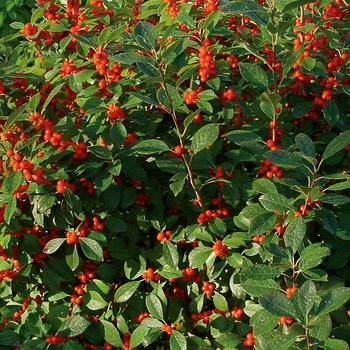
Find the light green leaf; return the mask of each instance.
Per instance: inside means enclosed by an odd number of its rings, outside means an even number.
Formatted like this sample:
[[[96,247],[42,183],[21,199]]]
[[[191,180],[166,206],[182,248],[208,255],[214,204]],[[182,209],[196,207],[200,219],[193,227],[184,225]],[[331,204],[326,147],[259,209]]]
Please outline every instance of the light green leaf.
[[[155,294],[148,294],[146,298],[146,306],[148,311],[152,317],[159,320],[163,320],[164,318],[164,313],[163,304],[159,296]]]
[[[199,129],[194,135],[192,140],[191,147],[192,150],[194,154],[198,153],[199,152],[207,147],[212,145],[217,139],[219,135],[219,124],[207,124]]]
[[[179,255],[176,246],[172,243],[167,240],[165,240],[165,242],[163,244],[163,256],[166,263],[171,267],[175,269],[178,267],[179,259]]]
[[[43,252],[46,254],[51,254],[57,251],[60,247],[66,240],[66,238],[56,238],[51,240],[45,245],[44,249],[43,247]]]
[[[69,318],[63,321],[61,325],[58,330],[58,332],[68,336],[77,336],[83,333],[88,327],[91,323],[83,317],[79,315],[74,315]]]
[[[119,287],[116,291],[114,296],[116,300],[116,302],[120,303],[125,302],[131,298],[132,296],[136,291],[140,283],[140,281],[131,281],[133,282],[128,282]]]
[[[79,239],[79,243],[83,251],[83,252],[87,258],[92,260],[103,261],[103,251],[99,243],[96,241],[90,238],[84,237],[80,237]]]
[[[153,154],[165,152],[170,150],[166,143],[160,140],[156,139],[146,139],[148,140],[143,140],[139,142],[135,143],[135,144],[132,148],[132,150],[140,154],[148,155]]]
[[[293,208],[289,201],[286,197],[281,194],[277,193],[267,193],[263,195],[259,198],[260,202],[265,209],[271,211],[285,211],[292,210]]]
[[[258,337],[260,335],[270,331],[275,328],[278,322],[279,318],[279,316],[275,315],[273,315],[265,310],[266,309],[262,309],[253,314],[253,315],[250,319],[250,325],[253,327],[254,331],[254,337]]]
[[[88,291],[90,292],[84,294],[83,296],[83,300],[84,304],[88,309],[93,310],[100,310],[105,308],[108,304],[98,292],[94,291]]]
[[[260,179],[255,180],[252,185],[253,190],[262,194],[274,193],[278,193],[276,185],[271,181],[267,179],[263,178],[260,178]]]
[[[262,334],[261,335],[257,337],[256,342],[261,349],[278,350],[285,350],[290,349],[290,346],[297,340],[298,336],[298,335],[289,334],[285,334],[277,331],[270,331],[270,332]]]
[[[189,255],[189,263],[190,267],[195,268],[201,268],[205,263],[209,257],[213,250],[209,247],[197,247],[191,251]]]
[[[132,348],[134,348],[141,344],[142,341],[148,333],[149,331],[147,327],[142,324],[135,329],[134,330],[131,335],[129,347]]]
[[[215,307],[221,311],[229,311],[228,303],[227,302],[226,298],[222,295],[218,293],[215,292],[213,298],[213,302]]]
[[[104,338],[107,342],[116,347],[121,347],[123,346],[123,342],[117,329],[115,325],[112,323],[108,321],[104,320],[100,320],[101,324],[103,325],[104,333]]]
[[[187,342],[186,338],[183,334],[176,330],[174,330],[171,335],[169,340],[170,350],[187,350]]]

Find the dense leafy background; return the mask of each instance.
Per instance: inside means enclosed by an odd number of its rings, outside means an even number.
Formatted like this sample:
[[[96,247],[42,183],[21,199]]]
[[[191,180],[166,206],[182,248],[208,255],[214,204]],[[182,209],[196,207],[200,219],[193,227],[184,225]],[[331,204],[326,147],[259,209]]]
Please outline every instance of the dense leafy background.
[[[205,1],[68,1],[2,1],[0,84],[0,253],[0,349],[145,349],[269,349],[349,349],[350,261],[349,189],[350,132],[349,127],[349,1]]]

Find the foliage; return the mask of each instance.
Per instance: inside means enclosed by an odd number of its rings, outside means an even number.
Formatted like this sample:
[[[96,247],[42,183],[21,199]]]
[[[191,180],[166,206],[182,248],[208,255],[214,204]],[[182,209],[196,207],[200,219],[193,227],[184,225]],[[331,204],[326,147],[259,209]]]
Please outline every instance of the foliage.
[[[349,99],[349,1],[233,1],[117,0],[63,1],[37,0],[29,23],[12,22],[18,33],[0,38],[4,59],[0,64],[1,141],[0,146],[0,254],[0,349],[30,349],[200,349],[349,349],[350,286],[349,163],[350,156]],[[20,41],[14,50],[9,49],[15,39]]]

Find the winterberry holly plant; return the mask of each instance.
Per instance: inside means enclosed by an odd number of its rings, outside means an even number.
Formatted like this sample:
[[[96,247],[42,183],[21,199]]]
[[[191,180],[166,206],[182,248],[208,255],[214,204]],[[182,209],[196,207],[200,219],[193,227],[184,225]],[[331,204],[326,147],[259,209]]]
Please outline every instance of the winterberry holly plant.
[[[338,0],[305,1],[273,0],[260,1],[176,0],[36,0],[29,23],[11,22],[16,33],[0,38],[0,253],[0,349],[75,349],[164,349],[177,350],[254,348],[258,350],[309,349],[349,350],[350,334],[350,208],[349,45],[350,2]],[[13,39],[20,44],[12,51]]]

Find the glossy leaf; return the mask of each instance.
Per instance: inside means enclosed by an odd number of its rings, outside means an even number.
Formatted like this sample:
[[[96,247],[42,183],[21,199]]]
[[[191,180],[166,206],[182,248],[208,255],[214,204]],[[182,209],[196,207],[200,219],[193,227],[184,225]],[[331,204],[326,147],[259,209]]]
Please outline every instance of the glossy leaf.
[[[137,289],[140,283],[140,281],[134,281],[132,282],[128,282],[119,287],[116,291],[114,296],[116,300],[116,302],[120,303],[125,302],[131,298]]]

